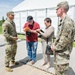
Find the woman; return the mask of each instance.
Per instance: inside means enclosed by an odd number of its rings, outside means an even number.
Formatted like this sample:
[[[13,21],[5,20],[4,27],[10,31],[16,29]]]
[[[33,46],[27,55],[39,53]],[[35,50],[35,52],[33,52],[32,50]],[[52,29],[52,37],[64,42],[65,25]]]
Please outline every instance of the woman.
[[[48,40],[48,45],[50,45],[51,47],[52,43],[52,39],[54,35],[54,27],[52,26],[51,25],[52,22],[50,18],[46,18],[44,21],[44,23],[46,27],[44,32],[40,31],[42,30],[37,29],[37,33],[38,31],[41,35],[42,41],[41,40],[42,44],[43,54],[43,61],[44,59],[43,65],[47,65],[46,64],[48,65],[47,68],[51,67],[50,66],[50,55],[46,55],[45,53],[47,44],[47,38]]]

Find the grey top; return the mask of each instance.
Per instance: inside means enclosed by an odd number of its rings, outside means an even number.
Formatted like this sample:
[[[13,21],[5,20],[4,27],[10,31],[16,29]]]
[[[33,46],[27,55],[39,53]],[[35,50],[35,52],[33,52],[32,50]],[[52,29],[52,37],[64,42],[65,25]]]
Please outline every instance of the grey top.
[[[54,27],[52,26],[47,27],[49,28],[45,28],[44,33],[43,32],[39,33],[42,35],[41,39],[42,37],[42,42],[47,42],[47,37],[48,39],[48,44],[51,45],[52,43],[52,39],[54,36]]]

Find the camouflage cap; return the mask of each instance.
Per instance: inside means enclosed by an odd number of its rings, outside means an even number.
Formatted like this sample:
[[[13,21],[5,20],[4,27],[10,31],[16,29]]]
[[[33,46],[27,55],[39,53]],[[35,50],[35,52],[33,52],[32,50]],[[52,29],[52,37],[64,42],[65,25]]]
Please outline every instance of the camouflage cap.
[[[56,10],[60,8],[63,8],[68,10],[69,9],[69,5],[67,1],[63,1],[63,2],[58,3],[56,9]]]
[[[8,13],[7,11],[7,15],[12,14],[10,15],[14,15],[14,12],[13,11],[9,11]]]

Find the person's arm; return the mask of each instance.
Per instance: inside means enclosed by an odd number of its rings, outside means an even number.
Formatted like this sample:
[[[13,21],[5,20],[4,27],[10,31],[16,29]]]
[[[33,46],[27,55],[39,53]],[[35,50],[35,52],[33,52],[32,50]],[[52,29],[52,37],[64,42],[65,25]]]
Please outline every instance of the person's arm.
[[[31,34],[32,33],[38,34],[37,29],[40,29],[40,26],[37,22],[36,24],[36,30],[30,30]]]
[[[16,34],[15,37],[19,37],[17,35],[16,26],[14,22],[13,21],[14,25],[15,33]]]
[[[44,37],[47,38],[54,32],[54,27],[50,27],[47,31],[43,33],[43,32],[40,31],[39,33]]]
[[[66,45],[68,45],[68,42],[69,44],[72,39],[71,38],[72,31],[72,27],[71,23],[68,23],[68,22],[64,24],[64,28],[63,29],[59,40],[57,44],[56,44],[54,49],[57,51],[59,50],[63,50]]]
[[[23,29],[23,31],[25,32],[25,36],[27,31],[25,29],[27,26],[28,28],[27,23],[25,23]]]
[[[9,34],[9,28],[7,24],[3,24],[5,25],[2,25],[2,30],[3,34],[7,39],[11,39],[12,41],[13,38],[14,37]]]
[[[37,31],[35,30],[30,30],[29,32],[37,34]]]
[[[24,33],[25,31],[26,26],[27,28],[27,23],[25,23],[23,29]]]

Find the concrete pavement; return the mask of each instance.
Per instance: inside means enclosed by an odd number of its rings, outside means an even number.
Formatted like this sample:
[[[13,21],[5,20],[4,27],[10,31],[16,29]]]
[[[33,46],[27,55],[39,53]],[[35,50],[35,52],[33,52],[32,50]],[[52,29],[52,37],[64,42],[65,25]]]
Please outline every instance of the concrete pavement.
[[[54,74],[54,70],[53,63],[54,58],[55,57],[51,56],[51,66],[48,70],[47,67],[48,66],[42,66],[42,61],[43,63],[42,56],[42,52],[41,43],[38,44],[37,55],[37,60],[35,64],[33,65],[31,65],[31,62],[30,62],[26,64],[25,65],[26,58],[27,60],[27,55],[26,44],[25,40],[23,41],[18,42],[18,46],[16,58],[17,59],[15,60],[20,62],[20,65],[12,67],[14,71],[11,73],[6,72],[4,69],[4,62],[5,50],[5,46],[1,46],[0,49],[0,75],[25,75],[23,74],[30,75],[43,75],[41,74],[46,75],[51,75],[52,74],[53,75]],[[73,50],[71,54],[70,64],[70,68],[68,72],[68,75],[75,75],[75,59],[74,61],[75,57],[74,59],[75,55],[74,57],[75,53],[75,48],[73,48]],[[1,40],[4,40],[3,36],[1,34],[0,37],[0,45],[4,43],[5,42]]]
[[[4,46],[4,39],[3,35],[0,35],[0,47],[3,46]]]

